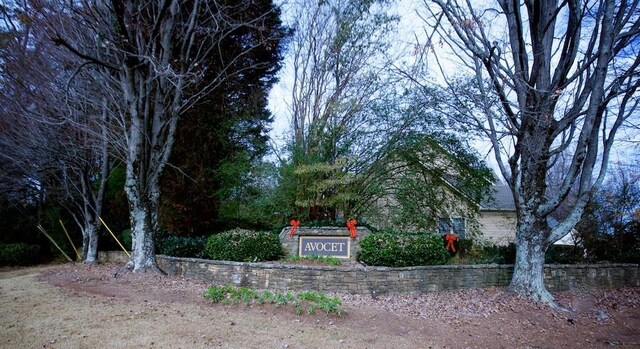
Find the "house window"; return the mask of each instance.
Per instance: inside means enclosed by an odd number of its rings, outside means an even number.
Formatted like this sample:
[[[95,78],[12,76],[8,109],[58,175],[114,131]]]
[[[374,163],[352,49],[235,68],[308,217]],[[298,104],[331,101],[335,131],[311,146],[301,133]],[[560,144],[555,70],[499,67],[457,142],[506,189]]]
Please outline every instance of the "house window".
[[[465,238],[466,229],[465,220],[464,218],[439,218],[438,221],[438,233],[441,235],[452,233],[456,235],[460,238]]]

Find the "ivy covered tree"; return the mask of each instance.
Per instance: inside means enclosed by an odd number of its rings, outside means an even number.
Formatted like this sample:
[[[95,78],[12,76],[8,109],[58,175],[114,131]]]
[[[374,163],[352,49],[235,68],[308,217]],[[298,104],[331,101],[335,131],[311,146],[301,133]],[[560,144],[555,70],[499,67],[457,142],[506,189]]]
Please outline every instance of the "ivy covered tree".
[[[480,191],[490,185],[488,170],[470,152],[462,151],[467,144],[461,141],[456,149],[451,146],[456,135],[443,128],[441,113],[435,103],[418,98],[410,77],[400,66],[406,65],[406,60],[418,59],[393,39],[399,18],[391,15],[388,1],[337,0],[320,2],[296,1],[291,4],[295,31],[291,41],[290,71],[292,75],[290,109],[292,131],[290,147],[291,159],[282,166],[280,191],[281,207],[288,207],[286,214],[305,220],[335,220],[342,215],[343,220],[350,216],[375,217],[376,206],[391,197],[397,213],[393,225],[404,219],[404,225],[429,229],[437,218],[435,212],[445,212],[446,200],[436,200],[429,188],[439,174],[457,171],[455,186],[477,185],[474,190]],[[405,200],[397,203],[398,194]],[[421,174],[429,172],[429,179]],[[424,216],[429,209],[433,214]],[[463,197],[462,191],[454,189]]]
[[[476,217],[480,204],[487,195],[494,180],[493,173],[467,144],[453,135],[445,133],[421,133],[408,133],[384,151],[384,157],[375,163],[367,173],[362,185],[362,192],[369,191],[369,195],[365,195],[370,201],[363,200],[361,204],[368,208],[372,224],[397,231],[435,231],[440,218],[463,217],[471,237],[478,233]]]

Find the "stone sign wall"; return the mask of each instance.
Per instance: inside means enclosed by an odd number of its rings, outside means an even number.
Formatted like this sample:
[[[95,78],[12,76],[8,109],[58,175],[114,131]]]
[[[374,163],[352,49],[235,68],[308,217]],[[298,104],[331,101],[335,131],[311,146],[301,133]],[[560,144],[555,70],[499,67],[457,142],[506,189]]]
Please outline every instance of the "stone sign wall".
[[[350,258],[350,241],[352,239],[348,236],[299,236],[299,246],[298,255],[301,256],[315,256],[314,255],[329,256],[348,259]]]
[[[289,237],[291,227],[284,227],[279,236],[281,241],[288,256],[309,256],[313,255],[324,256],[331,256],[355,261],[360,248],[359,243],[364,237],[372,233],[367,227],[356,227],[356,238],[351,238],[349,230],[346,226],[344,227],[298,227],[295,231],[293,237]]]

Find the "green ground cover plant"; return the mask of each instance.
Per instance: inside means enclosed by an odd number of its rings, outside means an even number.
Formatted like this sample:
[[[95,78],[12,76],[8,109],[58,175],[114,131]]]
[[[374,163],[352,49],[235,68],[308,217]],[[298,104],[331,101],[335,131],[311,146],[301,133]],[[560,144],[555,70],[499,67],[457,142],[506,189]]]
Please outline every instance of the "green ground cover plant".
[[[211,286],[202,293],[203,297],[209,299],[212,303],[235,304],[241,303],[247,305],[256,304],[260,305],[271,304],[278,306],[286,306],[290,305],[294,307],[297,314],[314,314],[318,309],[328,314],[341,316],[346,313],[341,307],[342,303],[340,299],[336,297],[331,297],[325,294],[313,291],[306,291],[298,293],[288,292],[279,292],[263,291],[261,292],[244,287],[237,288],[231,285],[221,285],[217,286]]]

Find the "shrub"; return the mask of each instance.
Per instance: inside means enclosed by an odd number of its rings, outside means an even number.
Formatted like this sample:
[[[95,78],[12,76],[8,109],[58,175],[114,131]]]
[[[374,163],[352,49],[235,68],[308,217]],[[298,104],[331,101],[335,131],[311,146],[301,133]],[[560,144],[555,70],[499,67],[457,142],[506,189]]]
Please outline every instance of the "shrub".
[[[558,264],[572,264],[581,263],[583,260],[584,250],[578,246],[556,245],[551,245],[547,250],[545,256],[545,263]]]
[[[502,246],[493,245],[485,246],[483,248],[486,257],[487,263],[506,264],[515,264],[516,248],[515,242],[510,244]]]
[[[473,242],[473,240],[467,239],[462,239],[460,238],[455,241],[454,242],[454,248],[455,246],[457,252],[462,255],[467,255],[473,253],[473,250],[475,246]],[[446,245],[446,239],[445,241],[445,247]]]
[[[363,238],[360,244],[361,250],[357,257],[358,261],[368,265],[396,267],[416,266],[425,265],[441,265],[447,263],[450,257],[443,244],[441,236],[433,234],[403,234],[382,233],[378,234],[373,234]]]
[[[516,254],[515,244],[511,243],[510,245],[500,246],[486,243],[474,243],[469,240],[460,240],[464,243],[461,244],[459,252],[456,257],[451,261],[455,264],[513,264],[515,261],[515,252]]]
[[[210,258],[216,260],[242,261],[246,262],[267,261],[276,260],[283,256],[284,252],[280,241],[278,235],[267,232],[260,232],[238,229],[233,230],[210,236],[207,240],[205,250],[206,255]]]
[[[132,230],[130,229],[126,229],[122,231],[121,236],[121,241],[124,247],[130,251],[132,248]]]
[[[30,265],[38,263],[40,258],[39,254],[40,252],[40,246],[23,243],[12,243],[8,244],[0,244],[0,265]]]
[[[170,235],[157,240],[157,251],[161,254],[177,257],[182,257],[205,258],[206,256],[204,249],[207,241],[206,237],[201,236],[197,237],[193,237]]]
[[[622,233],[610,235],[606,235],[585,239],[584,244],[590,261],[604,261],[618,263],[640,263],[640,224],[637,224],[635,230],[627,233]]]

